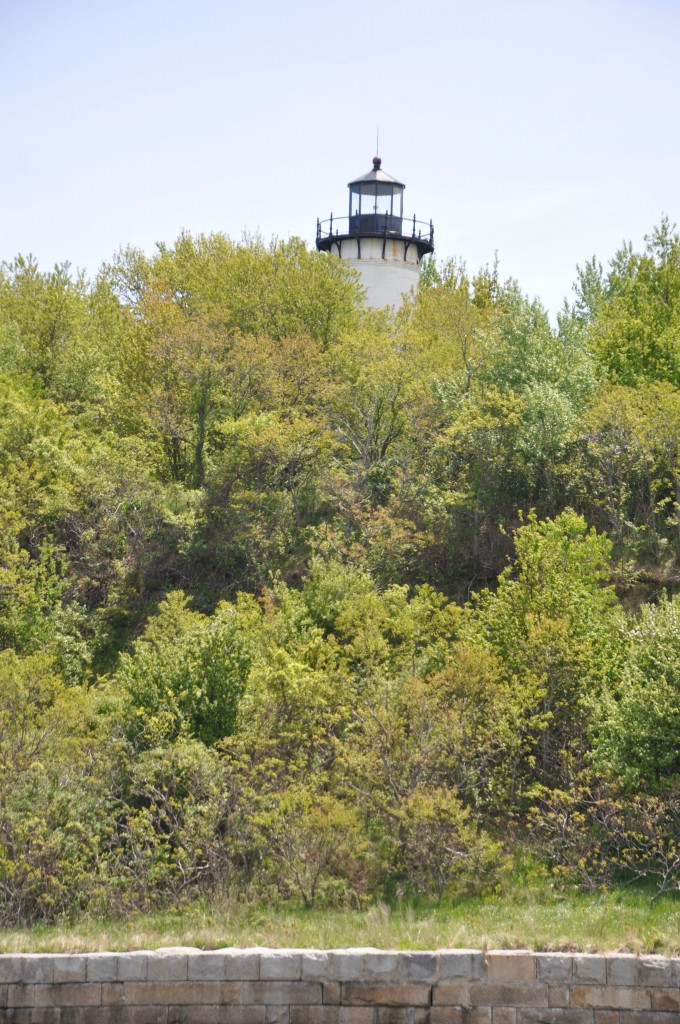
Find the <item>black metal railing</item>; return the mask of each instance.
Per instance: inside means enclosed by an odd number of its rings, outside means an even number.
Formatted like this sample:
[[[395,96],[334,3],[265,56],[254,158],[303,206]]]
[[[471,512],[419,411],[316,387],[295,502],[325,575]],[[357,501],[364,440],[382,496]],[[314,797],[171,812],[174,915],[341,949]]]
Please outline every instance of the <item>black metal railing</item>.
[[[404,218],[385,213],[365,214],[344,217],[335,217],[331,214],[330,218],[325,220],[317,219],[317,243],[329,242],[336,237],[340,238],[353,237],[405,238],[429,246],[434,246],[434,230],[432,221],[426,222],[417,220],[415,215],[411,218]]]

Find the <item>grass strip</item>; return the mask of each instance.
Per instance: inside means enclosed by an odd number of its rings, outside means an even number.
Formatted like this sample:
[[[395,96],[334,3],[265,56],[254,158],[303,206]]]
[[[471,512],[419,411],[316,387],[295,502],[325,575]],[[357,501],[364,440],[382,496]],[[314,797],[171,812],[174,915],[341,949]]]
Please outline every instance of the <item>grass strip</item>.
[[[48,926],[0,930],[0,952],[50,952],[149,949],[178,945],[211,949],[229,946],[249,946],[331,948],[362,946],[402,949],[467,948],[527,948],[538,950],[625,951],[643,953],[680,954],[680,902],[676,894],[664,895],[653,901],[645,891],[612,890],[598,894],[549,895],[530,891],[523,895],[468,898],[442,905],[377,903],[360,910],[306,909],[288,905],[276,907],[242,903],[226,896],[210,905],[202,903],[174,910],[109,920],[85,919]]]

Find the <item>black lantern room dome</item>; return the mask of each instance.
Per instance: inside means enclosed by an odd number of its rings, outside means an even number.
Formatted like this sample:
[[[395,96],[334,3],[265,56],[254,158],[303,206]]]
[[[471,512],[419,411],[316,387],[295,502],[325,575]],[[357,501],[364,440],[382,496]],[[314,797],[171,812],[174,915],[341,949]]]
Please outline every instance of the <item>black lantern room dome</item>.
[[[354,186],[369,182],[377,182],[397,186],[403,190],[406,185],[394,178],[382,170],[382,158],[376,155],[372,159],[373,169],[367,173],[358,177],[349,183],[350,190]]]

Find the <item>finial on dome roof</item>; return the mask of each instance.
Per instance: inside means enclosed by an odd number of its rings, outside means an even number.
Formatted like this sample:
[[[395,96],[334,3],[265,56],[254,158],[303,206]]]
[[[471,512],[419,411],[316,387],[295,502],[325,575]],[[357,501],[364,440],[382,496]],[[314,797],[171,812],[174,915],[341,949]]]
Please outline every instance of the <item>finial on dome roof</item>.
[[[381,157],[377,155],[373,157],[373,166],[376,171],[380,169],[381,165]]]

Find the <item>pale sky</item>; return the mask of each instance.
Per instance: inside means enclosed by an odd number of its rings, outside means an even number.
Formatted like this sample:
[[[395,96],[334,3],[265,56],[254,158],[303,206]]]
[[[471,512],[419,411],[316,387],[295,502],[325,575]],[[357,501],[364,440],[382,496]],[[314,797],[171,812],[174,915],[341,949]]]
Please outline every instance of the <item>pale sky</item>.
[[[33,252],[44,270],[64,259],[92,274],[124,244],[152,252],[157,241],[172,243],[180,231],[299,236],[313,244],[317,217],[347,214],[347,182],[370,169],[378,124],[384,170],[406,183],[405,211],[434,222],[437,258],[463,258],[472,272],[498,255],[502,277],[513,276],[554,313],[571,291],[577,265],[596,254],[605,264],[624,239],[639,247],[663,214],[680,223],[680,0],[368,0],[361,2],[170,0],[0,0],[1,195],[0,260]]]

